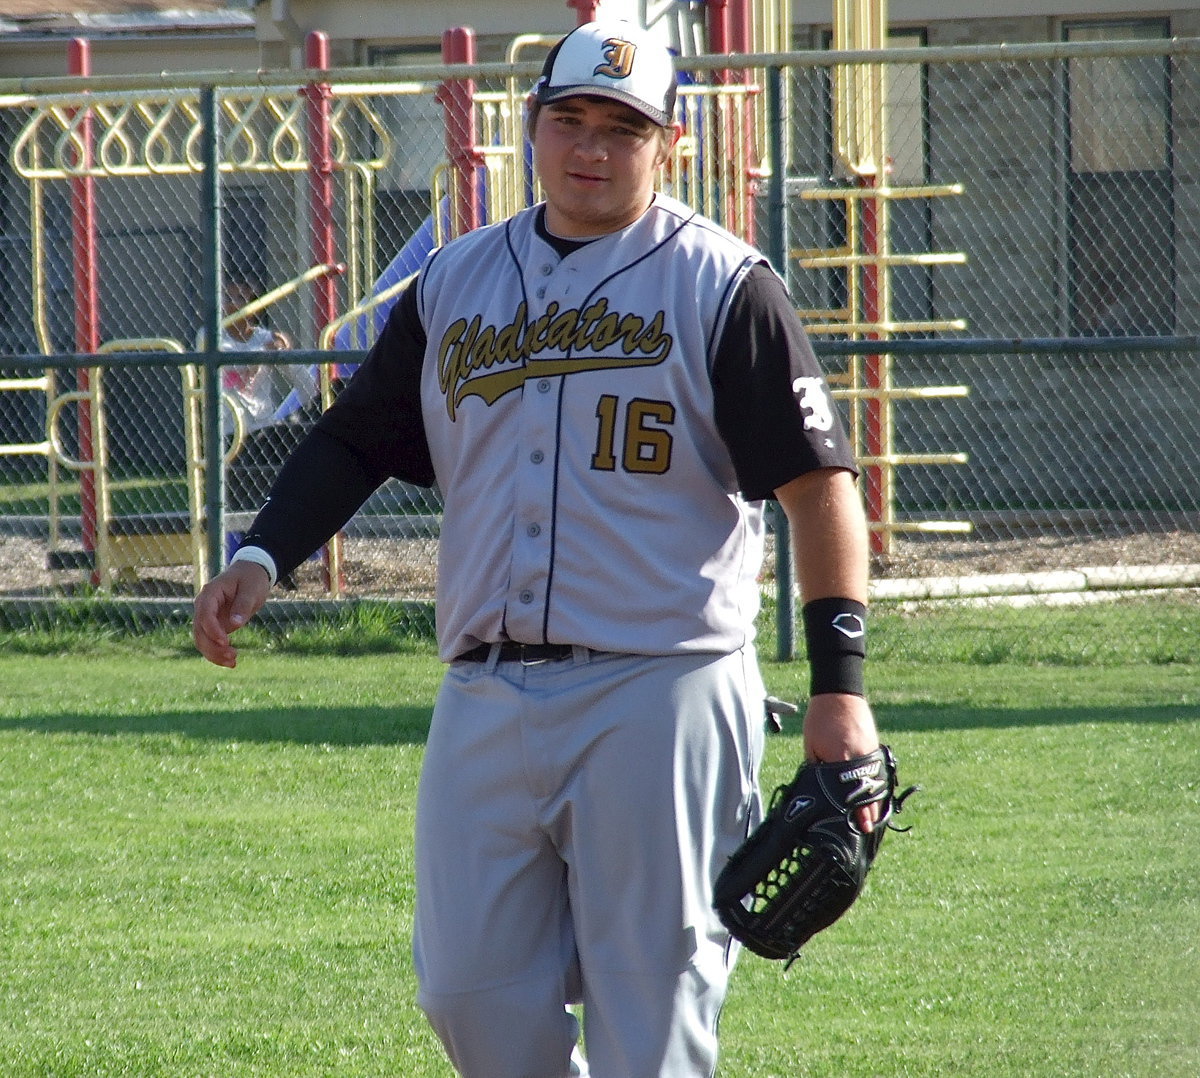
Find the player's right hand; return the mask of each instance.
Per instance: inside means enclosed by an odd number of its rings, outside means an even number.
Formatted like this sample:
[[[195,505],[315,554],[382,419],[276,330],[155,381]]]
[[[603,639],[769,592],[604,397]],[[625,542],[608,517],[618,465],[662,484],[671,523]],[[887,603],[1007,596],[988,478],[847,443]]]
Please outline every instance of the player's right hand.
[[[251,562],[237,561],[202,587],[194,602],[193,638],[196,647],[207,660],[219,666],[234,668],[237,662],[237,650],[231,643],[230,634],[245,625],[267,600],[270,590],[270,580],[263,567]]]

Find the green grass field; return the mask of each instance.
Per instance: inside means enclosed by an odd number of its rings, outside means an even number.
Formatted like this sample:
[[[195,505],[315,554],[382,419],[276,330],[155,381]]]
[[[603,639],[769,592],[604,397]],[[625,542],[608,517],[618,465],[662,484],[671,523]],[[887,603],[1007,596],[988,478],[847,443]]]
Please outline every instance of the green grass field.
[[[415,1005],[409,946],[412,907],[411,822],[424,735],[440,670],[428,644],[360,641],[363,653],[329,657],[336,632],[255,637],[236,672],[207,666],[172,633],[117,640],[77,627],[68,632],[0,636],[0,851],[0,1075],[10,1078],[313,1076],[442,1076],[451,1073]],[[891,657],[885,640],[869,673],[880,725],[899,756],[903,779],[924,785],[905,812],[912,833],[889,836],[863,897],[845,919],[812,941],[791,971],[748,955],[739,962],[723,1022],[723,1078],[950,1076],[957,1078],[1194,1078],[1200,1071],[1200,822],[1200,656],[1188,611],[1147,651],[1145,624],[1165,624],[1155,609],[1062,614],[1056,640],[1097,641],[1093,664],[1046,660],[1045,647],[988,618],[986,640],[941,634],[937,618],[903,625],[920,664]],[[789,776],[801,752],[795,724],[769,742],[765,786]],[[804,664],[764,664],[770,691],[794,700],[804,690]]]

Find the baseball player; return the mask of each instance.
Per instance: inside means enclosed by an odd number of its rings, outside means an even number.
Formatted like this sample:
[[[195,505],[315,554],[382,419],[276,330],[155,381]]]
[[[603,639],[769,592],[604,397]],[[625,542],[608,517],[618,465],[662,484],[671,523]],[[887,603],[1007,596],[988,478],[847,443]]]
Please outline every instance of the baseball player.
[[[853,461],[814,357],[781,282],[761,254],[653,186],[657,171],[678,135],[671,54],[630,23],[589,23],[554,47],[531,99],[528,130],[546,202],[453,241],[429,256],[355,377],[286,465],[240,551],[196,599],[194,641],[211,662],[235,665],[230,635],[261,607],[273,583],[339,529],[387,476],[440,487],[444,501],[437,592],[437,640],[448,668],[434,708],[417,804],[414,956],[421,1004],[458,1072],[472,1078],[699,1078],[715,1071],[718,1018],[736,948],[712,910],[712,885],[724,862],[761,817],[758,783],[765,695],[753,644],[766,499],[778,498],[792,523],[813,682],[804,728],[809,756],[842,761],[880,746],[863,687],[867,544]],[[575,1003],[581,1003],[587,1059],[579,1049]]]

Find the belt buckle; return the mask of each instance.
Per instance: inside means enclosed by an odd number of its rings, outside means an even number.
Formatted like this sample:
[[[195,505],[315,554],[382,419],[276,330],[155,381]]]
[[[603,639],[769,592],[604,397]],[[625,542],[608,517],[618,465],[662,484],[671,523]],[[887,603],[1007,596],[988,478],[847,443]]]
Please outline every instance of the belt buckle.
[[[522,666],[527,668],[545,664],[550,660],[546,657],[535,659],[527,659],[525,656],[527,645],[521,643],[521,656],[519,661]]]

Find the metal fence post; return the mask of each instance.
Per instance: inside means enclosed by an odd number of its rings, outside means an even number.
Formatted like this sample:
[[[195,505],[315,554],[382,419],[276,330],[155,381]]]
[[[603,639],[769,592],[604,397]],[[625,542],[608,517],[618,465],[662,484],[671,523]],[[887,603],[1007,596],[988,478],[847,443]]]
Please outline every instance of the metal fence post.
[[[768,190],[768,255],[772,264],[786,281],[788,250],[786,199],[786,167],[782,129],[782,71],[774,64],[767,69],[767,102],[769,138],[770,172]],[[791,661],[795,656],[795,613],[794,575],[789,523],[779,503],[771,503],[772,518],[775,541],[775,555],[777,594],[776,626],[777,632],[777,659],[782,662]]]
[[[200,89],[200,112],[202,167],[200,190],[201,248],[201,288],[204,313],[203,339],[206,353],[203,366],[204,448],[204,496],[206,523],[208,577],[221,573],[225,563],[223,424],[220,345],[221,335],[221,243],[220,224],[219,123],[216,92],[213,87],[205,86]]]
[[[81,354],[96,354],[100,345],[100,323],[96,195],[93,172],[95,146],[93,118],[90,109],[83,109],[79,127],[79,138],[74,165],[78,173],[70,180],[70,196],[75,329],[75,350]],[[81,525],[84,551],[96,552],[99,540],[96,461],[103,458],[104,446],[95,444],[99,424],[98,401],[102,386],[92,384],[94,368],[81,365],[76,372],[77,389],[84,395],[78,406],[79,458],[90,465],[80,472]],[[68,44],[68,63],[71,74],[83,77],[91,76],[90,41],[75,37]],[[92,585],[100,584],[99,565],[97,561],[90,578]]]

